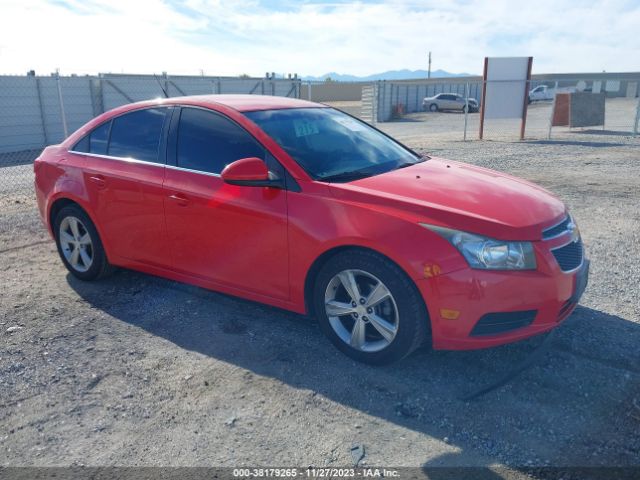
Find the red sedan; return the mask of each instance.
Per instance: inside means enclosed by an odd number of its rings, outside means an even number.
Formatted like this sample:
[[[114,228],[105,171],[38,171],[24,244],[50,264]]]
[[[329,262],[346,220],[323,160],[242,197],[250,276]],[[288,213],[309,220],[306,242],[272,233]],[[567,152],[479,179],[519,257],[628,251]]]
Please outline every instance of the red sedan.
[[[562,202],[541,187],[505,174],[449,160],[421,156],[371,126],[335,109],[302,100],[250,95],[215,95],[157,100],[122,106],[90,121],[61,144],[46,148],[35,162],[35,185],[41,216],[57,244],[62,261],[71,273],[82,280],[100,279],[118,265],[294,311],[315,315],[327,336],[341,351],[360,361],[379,364],[401,359],[427,340],[435,349],[468,349],[495,346],[551,330],[572,312],[587,284],[588,266],[578,229]]]

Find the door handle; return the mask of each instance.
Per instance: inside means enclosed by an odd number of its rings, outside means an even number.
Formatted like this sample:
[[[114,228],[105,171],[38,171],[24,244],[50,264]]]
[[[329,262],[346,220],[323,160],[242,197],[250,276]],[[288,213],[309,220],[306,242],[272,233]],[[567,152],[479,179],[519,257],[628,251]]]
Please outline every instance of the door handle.
[[[169,195],[169,199],[176,202],[179,206],[186,206],[190,203],[187,197],[183,195],[179,194],[171,194],[173,195]]]
[[[93,175],[95,176],[90,176],[89,179],[90,181],[98,186],[98,188],[103,188],[106,186],[106,182],[103,176],[99,175]]]

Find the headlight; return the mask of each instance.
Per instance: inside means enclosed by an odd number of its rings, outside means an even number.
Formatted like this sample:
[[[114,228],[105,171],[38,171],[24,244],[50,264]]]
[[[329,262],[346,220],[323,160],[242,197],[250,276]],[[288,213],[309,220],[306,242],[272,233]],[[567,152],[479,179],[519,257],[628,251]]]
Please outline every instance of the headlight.
[[[451,243],[461,253],[472,268],[496,270],[525,270],[536,269],[535,254],[531,242],[519,242],[503,241],[461,231],[424,224],[420,225],[437,233]]]

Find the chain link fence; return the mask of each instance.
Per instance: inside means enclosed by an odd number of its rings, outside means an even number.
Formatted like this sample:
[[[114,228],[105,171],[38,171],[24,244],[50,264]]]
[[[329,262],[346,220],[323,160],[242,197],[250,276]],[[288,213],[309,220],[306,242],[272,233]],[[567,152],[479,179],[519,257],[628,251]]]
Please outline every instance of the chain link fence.
[[[560,80],[535,78],[526,86],[522,83],[517,89],[520,95],[526,89],[528,93],[522,108],[525,113],[524,131],[521,118],[485,118],[482,139],[492,141],[519,141],[522,132],[524,141],[543,141],[556,140],[605,143],[636,142],[640,139],[639,121],[640,113],[640,74],[626,74],[621,79],[593,80],[563,75]],[[376,125],[402,139],[447,141],[478,140],[480,135],[480,123],[484,83],[481,77],[438,79],[419,81],[389,81],[344,83],[340,82],[302,82],[302,98],[328,104]],[[601,123],[580,127],[569,125],[553,126],[553,118],[559,114],[555,104],[556,94],[583,93],[604,96],[604,117]],[[512,95],[513,85],[497,83],[498,101]]]
[[[37,217],[33,184],[33,163],[44,147],[58,143],[95,116],[123,104],[156,98],[203,94],[255,94],[283,96],[296,98],[300,96],[300,79],[253,78],[151,75],[130,75],[102,74],[97,76],[0,76],[0,253],[11,246],[16,230],[32,232],[35,239],[44,234]]]
[[[427,149],[430,143],[478,140],[484,84],[482,78],[474,77],[403,81],[353,82],[310,82],[293,79],[150,75],[101,74],[97,76],[0,76],[0,217],[3,237],[10,235],[9,225],[20,225],[27,208],[33,214],[34,197],[32,163],[45,146],[58,143],[90,119],[105,111],[127,103],[155,98],[202,94],[237,93],[286,96],[325,103],[373,124],[411,146],[424,145]],[[568,76],[534,76],[528,87],[524,135],[524,141],[599,143],[603,145],[622,143],[640,143],[639,129],[640,111],[640,74],[623,74],[618,78],[608,74],[600,79]],[[576,128],[567,118],[566,105],[557,101],[563,94],[575,92],[602,96],[604,108],[602,123]],[[485,118],[482,138],[491,141],[518,141],[522,130],[522,120]],[[512,95],[507,87],[498,89],[498,97]],[[11,216],[14,223],[3,221]]]
[[[124,104],[156,98],[204,94],[236,93],[284,96],[298,98],[300,94],[300,83],[298,79],[206,77],[179,77],[140,75],[121,75],[105,74],[97,76],[77,76],[63,77],[56,75],[47,77],[31,76],[0,76],[0,168],[20,167],[31,162],[45,146],[58,143],[90,119],[106,111]],[[19,190],[32,187],[11,180],[10,170],[0,175],[0,184],[3,192],[9,189]]]

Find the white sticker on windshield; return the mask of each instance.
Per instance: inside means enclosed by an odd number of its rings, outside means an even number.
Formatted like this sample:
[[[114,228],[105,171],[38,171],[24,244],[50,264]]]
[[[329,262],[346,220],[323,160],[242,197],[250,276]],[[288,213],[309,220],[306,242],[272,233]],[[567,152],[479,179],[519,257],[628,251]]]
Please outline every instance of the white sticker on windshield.
[[[294,126],[296,137],[302,137],[312,135],[319,133],[318,126],[313,122],[306,120],[294,120]]]
[[[343,126],[353,131],[367,131],[364,125],[351,118],[347,117],[338,117],[334,119]]]

